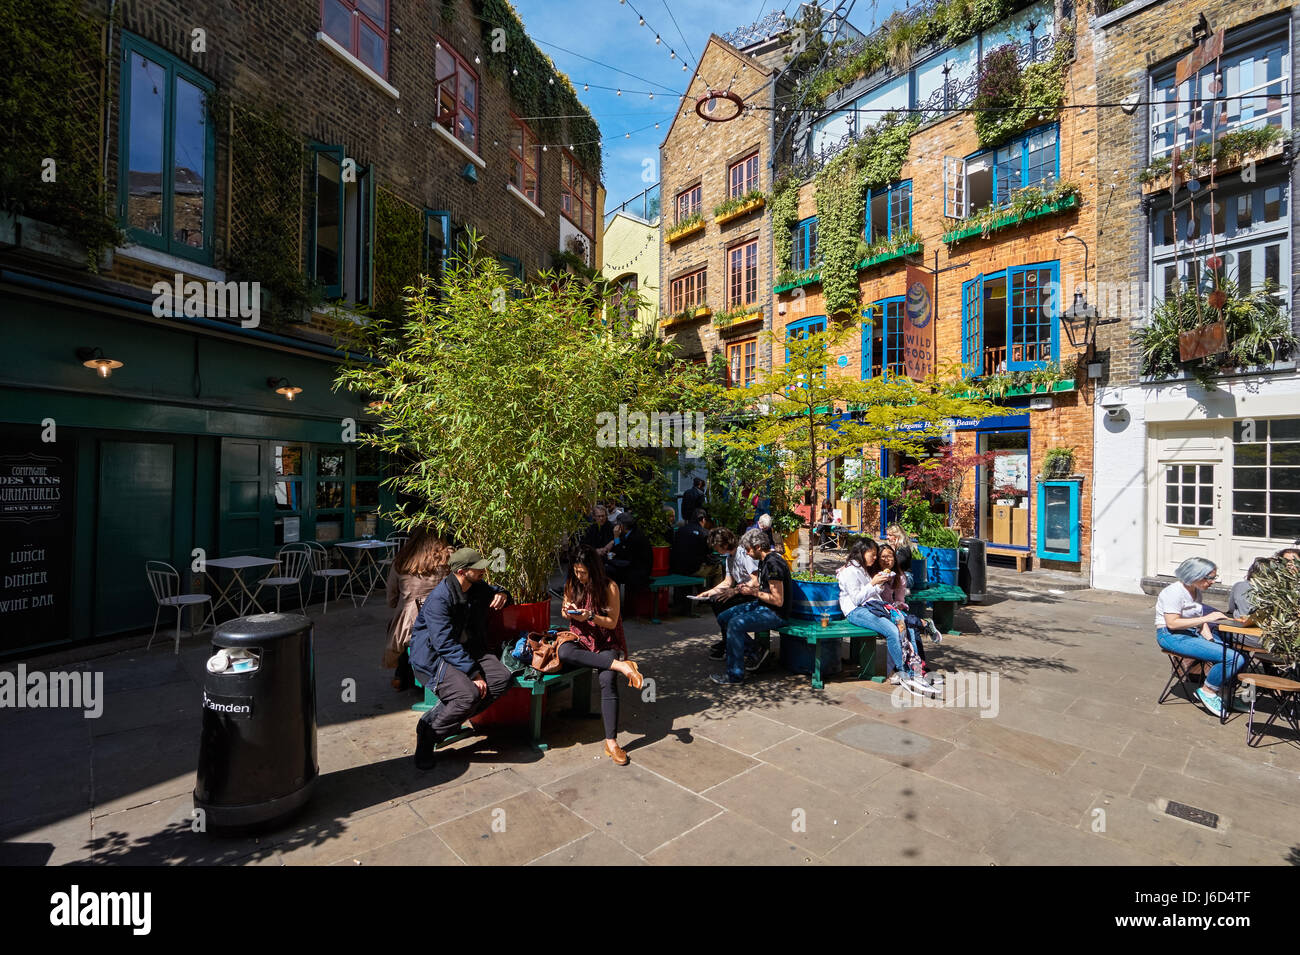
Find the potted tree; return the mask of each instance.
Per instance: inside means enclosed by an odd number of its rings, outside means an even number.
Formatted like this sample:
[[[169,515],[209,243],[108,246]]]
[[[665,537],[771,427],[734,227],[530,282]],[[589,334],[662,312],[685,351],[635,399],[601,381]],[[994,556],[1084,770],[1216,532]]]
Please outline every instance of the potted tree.
[[[1068,477],[1072,472],[1074,467],[1075,451],[1072,447],[1053,447],[1046,452],[1044,459],[1042,477],[1047,480],[1058,479]]]
[[[601,321],[612,305],[612,293],[575,277],[545,272],[536,284],[520,282],[490,257],[478,254],[478,238],[472,234],[445,270],[437,299],[428,287],[409,289],[405,315],[395,321],[351,325],[342,344],[358,357],[341,366],[336,385],[378,397],[378,425],[359,439],[408,464],[386,479],[402,506],[388,515],[399,530],[430,524],[462,545],[474,547],[491,561],[490,578],[506,586],[520,606],[511,613],[517,628],[545,629],[549,622],[549,584],[557,546],[577,530],[590,505],[593,488],[611,486],[639,453],[624,442],[603,440],[598,429],[623,404],[645,411],[662,409],[671,396],[671,357],[667,344],[620,324]]]
[[[1251,576],[1250,589],[1253,621],[1263,632],[1264,649],[1294,665],[1300,661],[1300,561],[1283,558],[1272,558],[1264,560]]]

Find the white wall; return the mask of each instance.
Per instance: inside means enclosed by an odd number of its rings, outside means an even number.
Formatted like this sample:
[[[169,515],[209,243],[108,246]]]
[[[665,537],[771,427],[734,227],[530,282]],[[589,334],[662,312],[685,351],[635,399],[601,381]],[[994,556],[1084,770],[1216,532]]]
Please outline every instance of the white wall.
[[[1144,572],[1147,534],[1145,452],[1146,440],[1145,397],[1143,388],[1136,387],[1100,389],[1094,404],[1093,495],[1091,558],[1093,588],[1142,594],[1140,582]],[[1112,421],[1102,406],[1103,401],[1124,400],[1126,416],[1120,421]]]

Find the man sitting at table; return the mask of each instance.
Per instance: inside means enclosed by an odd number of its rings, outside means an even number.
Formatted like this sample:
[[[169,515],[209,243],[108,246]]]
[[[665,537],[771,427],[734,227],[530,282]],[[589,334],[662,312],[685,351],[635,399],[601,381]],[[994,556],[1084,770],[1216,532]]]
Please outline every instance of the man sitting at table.
[[[724,572],[721,565],[712,561],[712,549],[709,544],[708,535],[703,525],[707,515],[703,508],[698,508],[689,516],[688,521],[675,531],[670,550],[669,565],[670,574],[705,578],[705,587],[713,587],[722,577]],[[678,610],[682,609],[685,603],[682,588],[678,588]]]
[[[489,646],[487,636],[488,611],[501,609],[512,602],[511,595],[502,587],[484,582],[488,562],[475,549],[463,548],[453,552],[448,562],[450,572],[425,600],[411,632],[410,664],[423,686],[433,688],[440,704],[424,713],[417,724],[417,742],[414,758],[417,769],[428,770],[435,766],[434,751],[438,743],[458,730],[465,720],[487,708],[505,692],[512,675]]]
[[[744,682],[746,669],[760,670],[770,652],[758,650],[750,634],[759,631],[777,630],[786,624],[793,601],[793,588],[789,566],[785,560],[771,549],[768,537],[760,529],[746,531],[739,544],[758,564],[758,581],[743,584],[736,589],[750,597],[749,601],[724,611],[718,618],[726,636],[726,672],[710,676],[713,682],[725,685],[736,685]],[[746,650],[753,652],[754,658],[752,665],[746,663]]]

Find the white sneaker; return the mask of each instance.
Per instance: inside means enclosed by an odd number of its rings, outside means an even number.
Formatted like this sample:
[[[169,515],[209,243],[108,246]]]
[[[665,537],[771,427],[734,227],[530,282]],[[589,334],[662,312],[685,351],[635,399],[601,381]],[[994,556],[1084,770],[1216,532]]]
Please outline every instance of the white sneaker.
[[[889,676],[888,683],[892,685],[901,685],[902,681],[901,675],[899,671],[895,671]]]
[[[940,690],[923,678],[912,676],[904,678],[903,685],[915,693],[933,696],[939,695]]]

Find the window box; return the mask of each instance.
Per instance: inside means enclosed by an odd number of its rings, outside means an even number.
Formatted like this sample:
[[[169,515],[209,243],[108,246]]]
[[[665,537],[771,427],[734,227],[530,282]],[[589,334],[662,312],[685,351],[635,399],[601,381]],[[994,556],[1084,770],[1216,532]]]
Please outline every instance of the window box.
[[[885,251],[869,257],[856,264],[855,269],[860,270],[876,266],[920,252],[922,248],[922,243],[914,242],[892,251]]]
[[[697,213],[666,232],[666,242],[672,243],[705,230],[706,224],[702,216]]]
[[[1278,130],[1276,139],[1271,143],[1251,149],[1233,149],[1232,132],[1220,138],[1213,172],[1218,176],[1223,176],[1252,163],[1261,163],[1283,155],[1292,141]],[[1156,160],[1139,175],[1143,195],[1169,191],[1172,173],[1168,156]],[[1196,155],[1187,157],[1182,164],[1184,179],[1208,177],[1211,168],[1208,157],[1208,147],[1204,146],[1198,148]],[[1266,127],[1273,131],[1277,127]]]
[[[704,318],[711,317],[713,313],[710,307],[706,305],[697,307],[694,311],[694,318]]]
[[[986,236],[991,232],[1037,218],[1062,213],[1079,205],[1079,194],[1071,193],[1057,200],[1045,203],[1037,208],[1022,214],[1011,212],[996,217],[986,224],[980,223],[960,227],[943,235],[942,240],[947,244],[952,244],[973,236]]]
[[[698,309],[692,308],[687,308],[679,312],[663,316],[660,320],[659,324],[660,328],[667,329],[691,322],[701,317],[707,317],[713,313],[705,307],[703,310],[706,314],[702,316],[697,314]]]
[[[719,225],[725,224],[748,215],[752,212],[764,207],[766,203],[766,197],[760,195],[727,210],[728,202],[717,208],[726,210],[720,213],[715,209],[714,222]]]
[[[773,288],[773,292],[779,294],[801,287],[821,282],[820,269],[806,274],[791,276],[787,273],[779,278],[784,280]]]
[[[955,396],[960,398],[994,400],[1038,394],[1051,394],[1076,391],[1076,381],[1073,377],[1051,383],[1032,384],[1019,386],[1013,386],[1004,392],[983,389],[978,387],[970,391],[960,393]]]
[[[717,313],[713,318],[713,326],[720,331],[733,330],[757,321],[761,321],[764,315],[762,306],[752,305],[740,308],[732,309]]]

